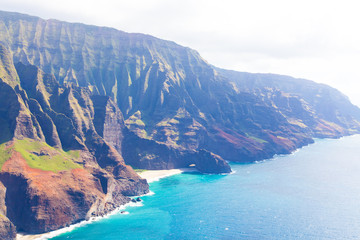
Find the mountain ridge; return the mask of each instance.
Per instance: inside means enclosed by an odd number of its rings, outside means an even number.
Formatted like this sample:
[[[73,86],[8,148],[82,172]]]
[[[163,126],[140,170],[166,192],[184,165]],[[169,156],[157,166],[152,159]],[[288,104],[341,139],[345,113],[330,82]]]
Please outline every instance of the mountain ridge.
[[[247,133],[247,129],[254,129],[253,120],[259,121],[257,113],[246,121],[247,114],[249,106],[244,106],[241,101],[258,102],[254,105],[263,105],[276,122],[282,118],[277,110],[268,106],[264,98],[238,86],[234,86],[234,81],[230,81],[223,72],[219,75],[216,70],[210,65],[195,51],[170,42],[151,37],[133,39],[130,34],[117,31],[113,29],[103,32],[101,27],[71,24],[59,21],[55,25],[51,22],[36,18],[36,22],[21,23],[17,22],[6,22],[1,31],[6,33],[10,37],[0,40],[14,53],[14,61],[20,61],[36,65],[47,72],[53,74],[60,83],[72,84],[87,87],[96,94],[110,96],[119,107],[125,117],[127,127],[140,136],[170,145],[176,148],[190,149],[207,148],[220,155],[225,154],[218,149],[213,149],[216,144],[203,140],[209,136],[208,131],[202,131],[205,125],[210,126],[221,125],[209,132],[219,132],[214,137],[224,139],[229,143],[229,139],[224,133],[229,132],[233,136],[237,134],[243,135],[249,134],[250,138],[245,135],[246,144],[259,145],[259,140],[256,144],[252,140],[262,138],[264,134],[254,133]],[[184,112],[198,125],[195,135],[202,136],[200,140],[192,138],[193,132],[181,132],[194,126],[181,122],[176,126],[174,117],[179,111]],[[334,137],[349,133],[344,129],[339,132],[339,128],[335,125],[336,130],[323,136]],[[271,153],[265,155],[261,153],[252,160],[270,157],[278,151],[274,149]],[[26,27],[31,28],[33,33],[27,36],[18,29]],[[320,130],[325,128],[334,129],[328,123],[318,123]],[[276,145],[283,140],[266,137],[266,141],[270,141]],[[297,146],[284,146],[283,152],[293,151]],[[300,122],[291,120],[290,125],[284,128],[290,129],[295,128],[293,122]],[[236,157],[224,155],[226,159],[234,161]],[[261,128],[267,124],[261,119],[260,124]],[[272,126],[267,126],[268,130],[273,131]],[[310,138],[303,143],[311,143]],[[27,43],[20,45],[15,42],[22,42]],[[38,36],[35,40],[29,36]],[[53,61],[44,61],[48,57]],[[272,75],[277,79],[282,76]],[[234,141],[244,142],[238,138]],[[72,49],[68,53],[64,49]],[[97,39],[93,39],[96,33]],[[288,124],[282,120],[282,124]],[[91,31],[87,31],[90,26]]]
[[[277,154],[286,154],[313,142],[314,137],[335,138],[360,132],[360,109],[352,104],[345,96],[329,86],[286,76],[232,72],[209,65],[195,50],[147,35],[119,31],[115,29],[54,20],[48,20],[20,14],[0,11],[0,79],[0,100],[4,103],[0,108],[0,150],[6,156],[0,172],[0,181],[13,200],[17,194],[22,194],[26,200],[23,206],[25,216],[21,215],[10,202],[0,196],[0,202],[4,200],[7,209],[0,213],[7,218],[7,230],[12,231],[14,222],[17,229],[27,232],[41,232],[53,230],[92,216],[102,215],[129,201],[129,196],[147,193],[148,187],[146,181],[138,177],[131,167],[146,169],[167,169],[194,166],[203,173],[227,173],[231,171],[227,161],[240,162],[252,162],[269,158]],[[35,173],[39,173],[45,180],[65,178],[71,185],[54,181],[53,187],[59,189],[60,194],[46,193],[47,189],[43,184],[26,184],[26,182],[40,182]],[[71,163],[81,167],[57,172],[52,166],[58,156],[65,156]],[[41,203],[48,201],[54,206],[61,203],[60,198],[67,199],[69,216],[58,209],[51,211]],[[21,218],[31,219],[34,224],[30,227]],[[37,146],[34,151],[29,150],[28,145]],[[27,201],[40,197],[40,202]],[[44,210],[46,214],[35,212]]]

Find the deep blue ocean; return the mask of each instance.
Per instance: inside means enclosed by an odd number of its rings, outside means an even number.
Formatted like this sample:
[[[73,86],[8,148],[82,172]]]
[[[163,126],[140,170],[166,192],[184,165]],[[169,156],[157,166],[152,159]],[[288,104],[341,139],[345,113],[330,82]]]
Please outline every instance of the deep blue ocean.
[[[276,240],[289,239],[319,240],[324,239],[334,240],[341,239],[347,240],[360,239],[360,135],[336,139],[317,140],[315,144],[307,146],[290,155],[282,156],[277,156],[272,159],[252,164],[232,164],[232,169],[236,172],[227,176],[217,175],[204,175],[192,173],[185,173],[172,176],[150,184],[150,190],[156,194],[142,197],[144,206],[138,207],[127,207],[128,214],[117,214],[84,226],[54,238],[54,240],[73,239],[87,239],[91,240],[108,239],[235,239],[272,239]]]

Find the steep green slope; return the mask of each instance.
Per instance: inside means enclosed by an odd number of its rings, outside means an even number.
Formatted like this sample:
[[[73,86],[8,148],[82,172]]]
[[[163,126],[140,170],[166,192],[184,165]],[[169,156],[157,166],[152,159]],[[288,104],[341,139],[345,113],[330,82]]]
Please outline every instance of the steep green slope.
[[[334,123],[344,130],[351,134],[357,132],[359,127],[360,113],[359,108],[351,103],[347,97],[339,91],[324,84],[320,84],[304,79],[298,79],[287,76],[272,74],[256,74],[227,70],[216,68],[217,71],[235,84],[236,88],[241,91],[248,92],[258,95],[264,92],[268,93],[263,100],[275,105],[279,108],[281,112],[289,117],[296,117],[308,122],[312,128],[310,121],[316,122],[316,118],[330,123]],[[295,99],[304,101],[298,105],[307,104],[305,108],[309,109],[306,117],[305,110],[302,114],[300,109],[293,111],[296,107]],[[291,97],[292,101],[288,102],[281,102],[285,94]],[[323,137],[321,133],[315,131],[315,137]]]
[[[10,60],[6,63],[0,61],[0,69],[10,69],[4,81],[0,78],[0,178],[0,191],[4,190],[6,194],[0,194],[1,209],[0,213],[5,216],[0,225],[0,236],[6,235],[13,236],[15,229],[31,233],[40,233],[54,230],[93,216],[102,215],[131,200],[128,196],[143,194],[148,191],[148,185],[145,180],[140,178],[130,167],[125,164],[121,155],[98,134],[93,124],[94,114],[93,104],[88,89],[67,87],[60,86],[53,76],[46,74],[36,67],[19,63],[15,66],[11,63],[12,56],[6,50],[0,53],[0,58]],[[0,49],[5,49],[1,44]]]
[[[274,84],[266,86],[260,81],[249,80],[249,85],[242,86],[243,80],[236,80],[228,73],[215,68],[207,63],[196,51],[151,36],[140,34],[131,34],[108,28],[68,23],[55,20],[47,20],[15,13],[0,12],[0,42],[13,53],[14,62],[30,63],[53,75],[60,84],[84,87],[88,89],[75,93],[67,90],[60,96],[74,99],[69,101],[69,106],[53,104],[52,109],[65,114],[72,113],[72,116],[85,114],[85,119],[77,118],[76,127],[90,125],[86,120],[91,115],[91,111],[72,108],[70,104],[77,100],[76,95],[91,94],[111,97],[124,115],[126,127],[139,137],[166,145],[175,151],[195,152],[201,149],[206,149],[228,160],[248,162],[270,157],[277,153],[288,153],[299,147],[312,142],[312,137],[337,137],[358,132],[359,128],[360,111],[343,96],[329,87],[313,83],[303,80],[290,80],[285,83],[280,76],[269,77]],[[59,134],[64,148],[75,142],[69,138],[84,140],[84,136],[74,131],[67,132],[60,129]],[[142,160],[160,159],[160,155],[156,152],[145,152]],[[111,143],[121,153],[120,142],[112,137]],[[248,90],[251,83],[256,90]],[[44,102],[50,101],[44,96]],[[153,165],[166,166],[157,163]]]
[[[8,51],[4,46],[0,44],[0,78],[5,82],[11,86],[14,87],[19,84],[19,79],[16,73],[16,71],[14,67],[13,60],[11,56],[8,52]]]
[[[4,144],[0,145],[0,152],[6,152],[5,156],[3,156],[2,163],[6,162],[11,156],[11,152],[15,151],[21,154],[26,161],[29,167],[45,171],[49,171],[56,172],[74,169],[78,168],[82,168],[82,166],[74,162],[79,161],[71,155],[66,153],[59,149],[53,148],[48,145],[44,142],[36,141],[32,139],[26,139],[14,140],[12,147],[5,148]]]
[[[337,137],[360,132],[360,110],[338,91],[328,86],[305,80],[276,75],[239,73],[216,68],[210,65],[194,50],[147,35],[126,33],[114,29],[43,19],[21,14],[0,11],[0,202],[5,202],[7,210],[1,209],[0,214],[6,215],[3,223],[10,234],[14,234],[13,224],[20,230],[36,233],[53,230],[92,216],[101,215],[130,200],[127,196],[147,193],[148,185],[126,163],[138,168],[155,169],[180,168],[195,164],[196,168],[205,173],[224,173],[232,171],[226,161],[250,162],[271,157],[275,154],[289,153],[297,148],[313,142],[314,137]]]

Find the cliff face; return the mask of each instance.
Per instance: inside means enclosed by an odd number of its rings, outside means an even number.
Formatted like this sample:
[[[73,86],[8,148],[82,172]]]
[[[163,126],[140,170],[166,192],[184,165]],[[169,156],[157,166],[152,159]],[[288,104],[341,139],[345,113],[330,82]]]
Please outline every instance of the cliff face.
[[[164,164],[149,152],[136,153],[146,157],[140,162],[135,163],[132,153],[126,154],[125,160],[134,165],[152,168],[175,166],[173,159],[176,151],[197,151],[204,149],[219,155],[227,160],[245,162],[268,158],[277,153],[288,153],[299,147],[312,142],[312,137],[337,137],[358,132],[359,128],[360,111],[343,96],[330,87],[304,80],[291,80],[283,81],[283,76],[273,75],[264,75],[260,81],[258,75],[244,74],[217,69],[206,62],[196,51],[180,46],[173,42],[166,41],[142,34],[131,34],[108,28],[68,23],[55,20],[46,20],[21,14],[1,12],[0,42],[11,51],[15,62],[29,63],[39,67],[47,73],[53,74],[60,84],[64,83],[87,88],[92,94],[110,97],[113,105],[117,105],[124,115],[126,127],[141,138],[164,144],[171,149]],[[112,131],[117,132],[125,126],[112,122],[106,126],[95,127],[114,148],[121,152],[124,136],[112,137]],[[104,118],[99,107],[94,106],[97,110],[96,119]],[[106,104],[105,111],[112,111],[108,103],[102,102]],[[144,159],[154,159],[153,163],[147,160],[147,165]],[[120,113],[113,112],[114,116]]]
[[[16,237],[16,229],[12,222],[6,217],[7,213],[7,209],[5,203],[6,193],[6,189],[4,185],[0,182],[0,229],[0,239],[9,240],[15,239]]]
[[[102,138],[99,134],[106,136],[110,140],[114,138],[111,134],[112,130],[117,128],[115,123],[112,128],[112,112],[120,113],[117,120],[120,125],[125,126],[120,111],[107,97],[107,101],[100,101],[102,97],[93,96],[88,89],[69,86],[61,86],[52,75],[46,74],[36,67],[19,63],[15,66],[9,61],[1,66],[4,72],[8,72],[0,82],[0,96],[1,100],[0,113],[2,123],[1,128],[2,134],[0,146],[1,157],[0,162],[0,179],[1,185],[0,198],[2,208],[1,217],[2,230],[11,234],[17,230],[32,233],[40,233],[54,230],[93,216],[103,215],[129,201],[129,196],[141,195],[148,192],[148,184],[135,173],[132,168],[126,165],[120,153]],[[101,104],[114,106],[113,112],[109,111],[103,113],[103,118],[95,117]],[[104,126],[102,131],[95,129],[95,124]],[[3,55],[9,54],[4,50]]]
[[[302,146],[312,143],[314,137],[338,137],[360,132],[360,110],[343,95],[331,87],[309,81],[276,75],[268,75],[241,73],[216,68],[208,64],[196,51],[143,34],[130,34],[113,29],[42,19],[25,15],[0,11],[0,153],[0,179],[6,190],[5,204],[7,208],[3,224],[9,233],[13,227],[5,221],[13,222],[19,230],[36,233],[56,229],[89,217],[106,213],[129,200],[128,196],[146,193],[149,186],[127,164],[137,168],[164,169],[187,167],[194,164],[199,171],[206,173],[227,173],[231,171],[227,161],[250,162],[271,157],[275,154],[289,153]]]
[[[347,97],[339,91],[324,84],[319,84],[309,80],[292,78],[293,77],[271,74],[253,74],[216,68],[217,71],[224,76],[239,89],[242,91],[251,93],[262,97],[262,99],[270,105],[277,107],[279,111],[289,119],[304,123],[303,129],[311,131],[314,137],[336,137],[357,132],[359,128],[358,123],[360,116],[359,108],[351,103]]]
[[[269,86],[270,92],[264,86],[257,93],[242,86],[241,80],[237,81],[223,71],[216,69],[201,58],[197,52],[171,42],[140,34],[130,34],[112,29],[48,20],[12,13],[3,12],[0,17],[2,24],[0,41],[12,52],[15,62],[31,63],[54,75],[59,82],[87,88],[92,94],[111,97],[113,105],[117,105],[124,115],[126,127],[139,137],[151,141],[135,140],[153,144],[151,140],[167,146],[170,150],[166,155],[147,151],[135,153],[145,157],[135,159],[134,150],[126,150],[125,160],[135,166],[146,166],[150,168],[171,167],[181,165],[181,160],[174,160],[177,151],[184,152],[206,149],[228,160],[247,162],[270,157],[277,153],[288,153],[301,146],[311,143],[314,136],[338,137],[358,131],[360,125],[353,119],[348,122],[345,111],[339,112],[340,120],[336,121],[320,111],[319,102],[327,101],[326,94],[319,94],[318,101],[311,101],[303,95],[297,95],[297,82],[287,84],[295,91],[282,87],[278,93],[274,92],[277,86]],[[130,144],[121,133],[117,139],[112,132],[117,132],[124,127],[119,123],[112,122],[106,126],[95,126],[102,137],[120,152],[123,144]],[[341,105],[336,105],[336,110],[349,103],[345,98],[341,97],[336,99]],[[105,120],[100,108],[95,106],[96,112],[95,123],[99,119]],[[323,87],[318,84],[313,84],[313,88],[318,91]],[[279,80],[275,77],[274,82],[279,85],[286,85]],[[351,114],[359,119],[356,108]],[[105,111],[112,111],[108,102],[106,107]],[[114,116],[120,113],[113,112]]]

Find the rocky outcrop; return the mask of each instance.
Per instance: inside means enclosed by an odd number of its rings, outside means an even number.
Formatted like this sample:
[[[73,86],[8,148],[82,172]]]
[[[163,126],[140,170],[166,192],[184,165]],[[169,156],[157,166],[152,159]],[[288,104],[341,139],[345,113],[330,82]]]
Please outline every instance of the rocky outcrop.
[[[84,170],[75,170],[58,173],[37,170],[28,168],[24,159],[20,156],[15,154],[12,158],[6,162],[0,175],[0,179],[8,189],[7,194],[7,198],[8,217],[16,226],[18,230],[30,233],[41,233],[57,229],[79,221],[86,218],[88,212],[92,205],[94,205],[97,199],[101,199],[105,196],[101,191],[98,183],[93,176]]]
[[[16,229],[12,222],[6,217],[4,215],[0,215],[0,239],[7,240],[15,240],[16,238]]]
[[[19,231],[30,233],[41,233],[58,229],[88,218],[94,216],[104,215],[130,200],[129,196],[133,196],[143,194],[148,191],[148,186],[146,180],[140,179],[136,173],[128,166],[118,165],[112,173],[95,166],[90,167],[91,161],[87,159],[87,163],[84,166],[75,164],[69,166],[69,162],[62,166],[54,165],[44,166],[44,163],[38,167],[33,165],[29,166],[29,160],[24,157],[31,153],[36,156],[43,156],[37,161],[44,161],[47,156],[51,159],[58,159],[58,154],[62,152],[42,143],[38,149],[33,147],[39,144],[25,139],[20,141],[16,140],[7,147],[10,148],[10,157],[3,165],[0,174],[0,180],[6,188],[6,215]],[[31,148],[22,148],[22,145],[30,141]],[[63,154],[59,160],[64,163],[66,155]],[[63,167],[63,170],[59,170],[55,167]],[[49,166],[54,167],[51,170],[47,170]],[[96,162],[95,157],[92,162]]]
[[[137,135],[129,130],[125,129],[124,133],[125,139],[122,144],[123,156],[126,162],[135,168],[142,169],[153,169],[151,170],[169,169],[186,167],[190,164],[183,156],[181,152],[168,146],[164,144],[158,143],[152,140],[142,138]]]
[[[96,95],[91,98],[93,102],[94,110],[94,120],[93,120],[97,133],[120,153],[122,152],[121,147],[124,138],[123,133],[125,126],[123,116],[116,104],[112,101],[110,97]]]
[[[231,169],[227,162],[218,155],[212,153],[208,151],[202,149],[195,153],[196,154],[187,155],[187,157],[193,161],[196,169],[203,173],[215,173],[213,174],[230,173]]]
[[[6,189],[4,185],[0,182],[0,214],[7,216],[6,215],[6,211],[7,213],[5,201],[6,193]]]
[[[5,203],[6,193],[6,189],[4,185],[0,182],[0,239],[8,240],[12,240],[16,239],[16,229],[14,225],[6,216],[7,211]]]
[[[126,162],[135,168],[144,169],[160,170],[163,169],[186,168],[193,164],[197,164],[197,161],[201,161],[201,166],[197,169],[201,172],[206,173],[227,173],[231,172],[231,168],[225,160],[216,155],[204,150],[199,151],[181,150],[173,148],[165,144],[142,138],[138,136],[134,133],[124,128],[123,155]],[[208,167],[204,166],[208,164]],[[206,152],[209,154],[204,154]]]

